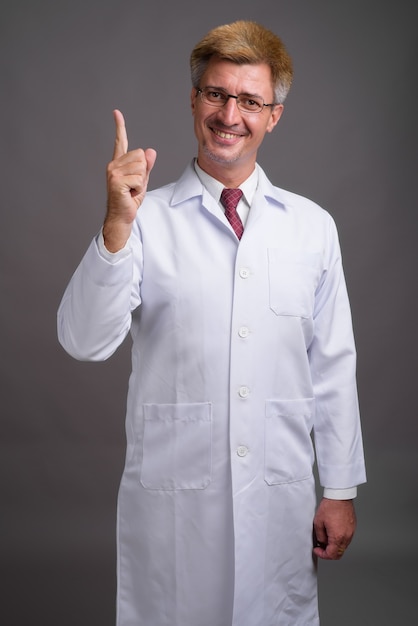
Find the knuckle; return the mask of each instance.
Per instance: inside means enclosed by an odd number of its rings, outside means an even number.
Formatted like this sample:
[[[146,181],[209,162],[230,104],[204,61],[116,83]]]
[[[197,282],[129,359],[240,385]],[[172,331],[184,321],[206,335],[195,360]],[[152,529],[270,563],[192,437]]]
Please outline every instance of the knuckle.
[[[117,180],[118,178],[118,176],[116,172],[113,168],[108,168],[107,175],[108,181],[111,186],[113,186]]]

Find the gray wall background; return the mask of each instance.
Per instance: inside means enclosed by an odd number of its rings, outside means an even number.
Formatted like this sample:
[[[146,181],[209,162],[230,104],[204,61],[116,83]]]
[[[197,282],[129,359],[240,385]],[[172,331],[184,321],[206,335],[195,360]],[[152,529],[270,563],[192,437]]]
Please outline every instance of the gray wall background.
[[[131,146],[155,147],[159,154],[151,179],[152,188],[177,178],[195,151],[189,96],[188,56],[192,47],[211,27],[237,19],[256,19],[282,36],[295,62],[295,80],[281,122],[262,148],[259,161],[276,184],[313,198],[333,214],[339,229],[353,312],[359,356],[358,380],[370,482],[360,489],[357,507],[359,526],[355,540],[342,562],[320,564],[320,592],[323,626],[389,626],[418,623],[416,591],[418,557],[417,422],[417,251],[417,41],[415,3],[404,0],[389,4],[373,0],[256,0],[213,0],[207,3],[129,0],[31,0],[3,0],[0,21],[2,139],[0,149],[1,195],[1,342],[0,537],[2,589],[0,620],[9,626],[32,624],[71,626],[114,624],[115,560],[115,504],[124,457],[124,413],[129,360],[129,341],[107,363],[91,364],[73,362],[56,343],[55,314],[64,288],[90,240],[101,225],[105,205],[104,170],[111,156],[114,131],[111,109],[120,107],[126,115]]]

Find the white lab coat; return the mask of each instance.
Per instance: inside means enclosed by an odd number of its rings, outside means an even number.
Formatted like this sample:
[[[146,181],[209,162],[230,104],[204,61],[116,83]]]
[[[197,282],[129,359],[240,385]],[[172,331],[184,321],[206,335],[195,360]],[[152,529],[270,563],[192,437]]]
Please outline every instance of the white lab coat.
[[[149,193],[140,208],[129,245],[115,264],[102,257],[94,240],[64,293],[58,316],[59,339],[68,352],[78,359],[101,360],[110,356],[131,329],[133,343],[126,426],[127,456],[118,499],[118,626],[315,626],[319,623],[317,611],[316,568],[312,553],[312,524],[315,506],[311,431],[313,427],[321,485],[332,488],[347,488],[364,482],[365,476],[355,377],[355,352],[349,306],[335,225],[330,215],[309,200],[272,186],[260,168],[257,190],[240,243],[223,214],[189,165],[179,182]]]

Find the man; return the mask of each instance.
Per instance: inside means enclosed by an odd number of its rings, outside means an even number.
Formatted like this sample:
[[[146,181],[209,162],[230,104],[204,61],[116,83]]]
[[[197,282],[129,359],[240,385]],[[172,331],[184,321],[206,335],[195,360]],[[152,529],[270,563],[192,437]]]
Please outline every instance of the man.
[[[127,456],[118,499],[118,626],[318,626],[316,558],[340,559],[355,533],[354,495],[365,475],[355,378],[355,348],[337,235],[333,219],[314,203],[273,186],[255,161],[265,133],[271,133],[280,119],[292,76],[291,61],[281,41],[271,32],[252,22],[238,22],[212,30],[195,48],[191,57],[192,81],[191,103],[198,154],[177,183],[147,193],[148,179],[157,157],[154,149],[129,151],[123,114],[115,110],[116,138],[113,160],[108,167],[108,209],[102,230],[92,243],[65,292],[58,315],[59,338],[65,349],[77,359],[102,360],[110,356],[131,330],[133,345],[127,413]],[[227,217],[232,209],[221,206],[223,188],[241,189],[235,232]],[[312,428],[324,496],[315,513]]]

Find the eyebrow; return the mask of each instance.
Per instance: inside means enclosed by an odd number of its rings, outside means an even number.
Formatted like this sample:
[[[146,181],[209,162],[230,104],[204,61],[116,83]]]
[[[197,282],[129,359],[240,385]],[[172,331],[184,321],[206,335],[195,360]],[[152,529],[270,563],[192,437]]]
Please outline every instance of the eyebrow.
[[[229,95],[233,95],[234,94],[229,94],[228,90],[223,87],[210,85],[206,85],[204,89],[211,89],[215,91],[221,91]],[[242,92],[236,95],[240,96],[242,95],[244,96],[255,97],[262,98],[264,101],[264,97],[259,94],[252,93],[246,92]]]

